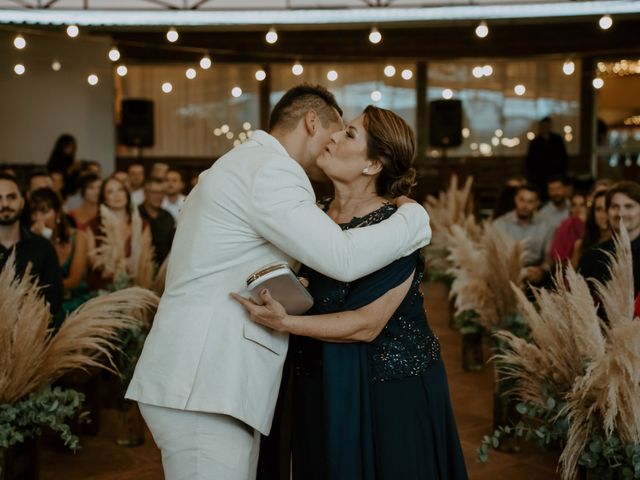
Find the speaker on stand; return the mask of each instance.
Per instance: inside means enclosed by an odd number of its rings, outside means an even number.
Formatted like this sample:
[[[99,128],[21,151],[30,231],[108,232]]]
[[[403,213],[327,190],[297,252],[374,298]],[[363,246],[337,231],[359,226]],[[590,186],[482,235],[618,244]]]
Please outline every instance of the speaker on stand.
[[[457,147],[462,144],[462,102],[459,100],[441,100],[431,101],[429,107],[429,145],[443,149],[443,157],[446,158],[447,148]]]
[[[131,147],[136,147],[138,150],[138,157],[142,158],[142,148],[146,147],[150,147],[154,145],[154,108],[153,101],[144,99],[124,99],[121,104],[121,122],[118,131],[118,135],[119,143]]]

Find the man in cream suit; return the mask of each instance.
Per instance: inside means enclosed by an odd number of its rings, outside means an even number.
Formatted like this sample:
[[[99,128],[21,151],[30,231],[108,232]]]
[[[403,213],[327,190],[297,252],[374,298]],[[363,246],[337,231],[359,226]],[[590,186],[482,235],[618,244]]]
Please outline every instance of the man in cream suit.
[[[315,196],[305,171],[313,172],[315,160],[328,143],[330,134],[342,128],[341,111],[332,94],[323,88],[304,85],[289,90],[271,112],[271,134],[257,130],[250,139],[221,157],[212,167],[200,175],[198,183],[185,202],[171,252],[165,290],[126,397],[137,401],[162,455],[166,480],[189,479],[249,480],[255,478],[260,433],[269,435],[288,345],[288,336],[252,323],[242,307],[229,297],[231,291],[246,295],[246,276],[266,265],[277,261],[301,262],[326,275],[344,281],[353,281],[428,243],[431,234],[425,209],[414,203],[403,204],[393,216],[380,224],[344,232],[315,205]]]

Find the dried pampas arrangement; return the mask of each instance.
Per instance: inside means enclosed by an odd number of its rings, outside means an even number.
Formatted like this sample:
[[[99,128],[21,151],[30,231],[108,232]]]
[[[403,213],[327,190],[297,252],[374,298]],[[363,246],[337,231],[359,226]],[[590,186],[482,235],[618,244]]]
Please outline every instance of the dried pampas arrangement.
[[[517,314],[517,298],[510,284],[522,285],[523,258],[524,250],[522,243],[514,240],[497,227],[487,224],[479,238],[473,238],[468,231],[458,225],[452,225],[449,237],[449,252],[448,260],[451,265],[449,272],[453,279],[450,295],[455,298],[455,306],[458,313],[472,311],[477,314],[479,323],[489,331],[498,328],[504,328],[504,322]]]
[[[112,352],[118,348],[119,331],[138,326],[148,310],[155,309],[159,300],[155,294],[142,288],[129,288],[91,300],[69,315],[57,333],[50,329],[50,312],[29,269],[21,278],[15,276],[15,259],[12,253],[0,275],[0,404],[11,404],[40,388],[53,382],[66,372],[73,369],[95,367],[113,368]]]
[[[507,331],[501,331],[496,334],[508,347],[496,357],[506,377],[515,380],[514,394],[522,401],[541,412],[547,411],[545,418],[550,424],[546,431],[556,429],[566,436],[566,444],[560,458],[560,469],[563,480],[576,479],[578,465],[585,463],[585,455],[600,454],[587,452],[595,438],[602,433],[607,438],[614,436],[620,440],[621,454],[616,461],[618,465],[604,468],[623,468],[626,445],[635,449],[640,443],[640,325],[633,315],[633,282],[632,261],[628,234],[622,225],[620,235],[615,239],[616,255],[609,255],[611,280],[605,284],[594,283],[609,323],[600,319],[586,280],[569,267],[555,273],[553,290],[534,290],[537,309],[522,293],[516,285],[512,285],[512,292],[518,297],[519,309],[531,331],[531,341],[527,342]],[[632,471],[637,462],[630,460]]]

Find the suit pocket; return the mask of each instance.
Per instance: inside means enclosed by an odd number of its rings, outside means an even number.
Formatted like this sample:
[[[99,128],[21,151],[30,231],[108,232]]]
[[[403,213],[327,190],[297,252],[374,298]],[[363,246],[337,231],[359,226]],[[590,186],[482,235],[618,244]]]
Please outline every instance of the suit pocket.
[[[274,331],[251,321],[245,321],[244,326],[243,334],[245,338],[256,343],[278,355],[282,355],[286,352],[288,345],[288,333]]]

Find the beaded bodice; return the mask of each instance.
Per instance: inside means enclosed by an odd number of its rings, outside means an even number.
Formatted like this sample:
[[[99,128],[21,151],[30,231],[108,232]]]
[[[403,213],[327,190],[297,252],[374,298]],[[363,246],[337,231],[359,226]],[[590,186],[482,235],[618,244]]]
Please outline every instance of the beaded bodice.
[[[420,255],[415,252],[416,271],[409,291],[400,306],[392,316],[378,337],[369,344],[371,364],[371,381],[384,381],[418,375],[432,363],[440,357],[440,347],[438,340],[429,327],[423,305],[423,298],[420,288],[424,267],[424,261]],[[357,281],[352,283],[336,281],[309,269],[305,273],[310,279],[310,290],[316,301],[311,314],[333,313],[344,310],[345,302],[353,288],[359,288]],[[297,354],[302,363],[296,361],[296,372],[301,375],[305,370],[319,366],[320,359],[316,356],[320,352],[318,344],[314,345],[314,341],[303,340],[299,345],[306,353],[299,348]],[[391,204],[387,204],[363,217],[356,217],[348,223],[339,225],[345,230],[379,223],[393,214],[397,208]]]

